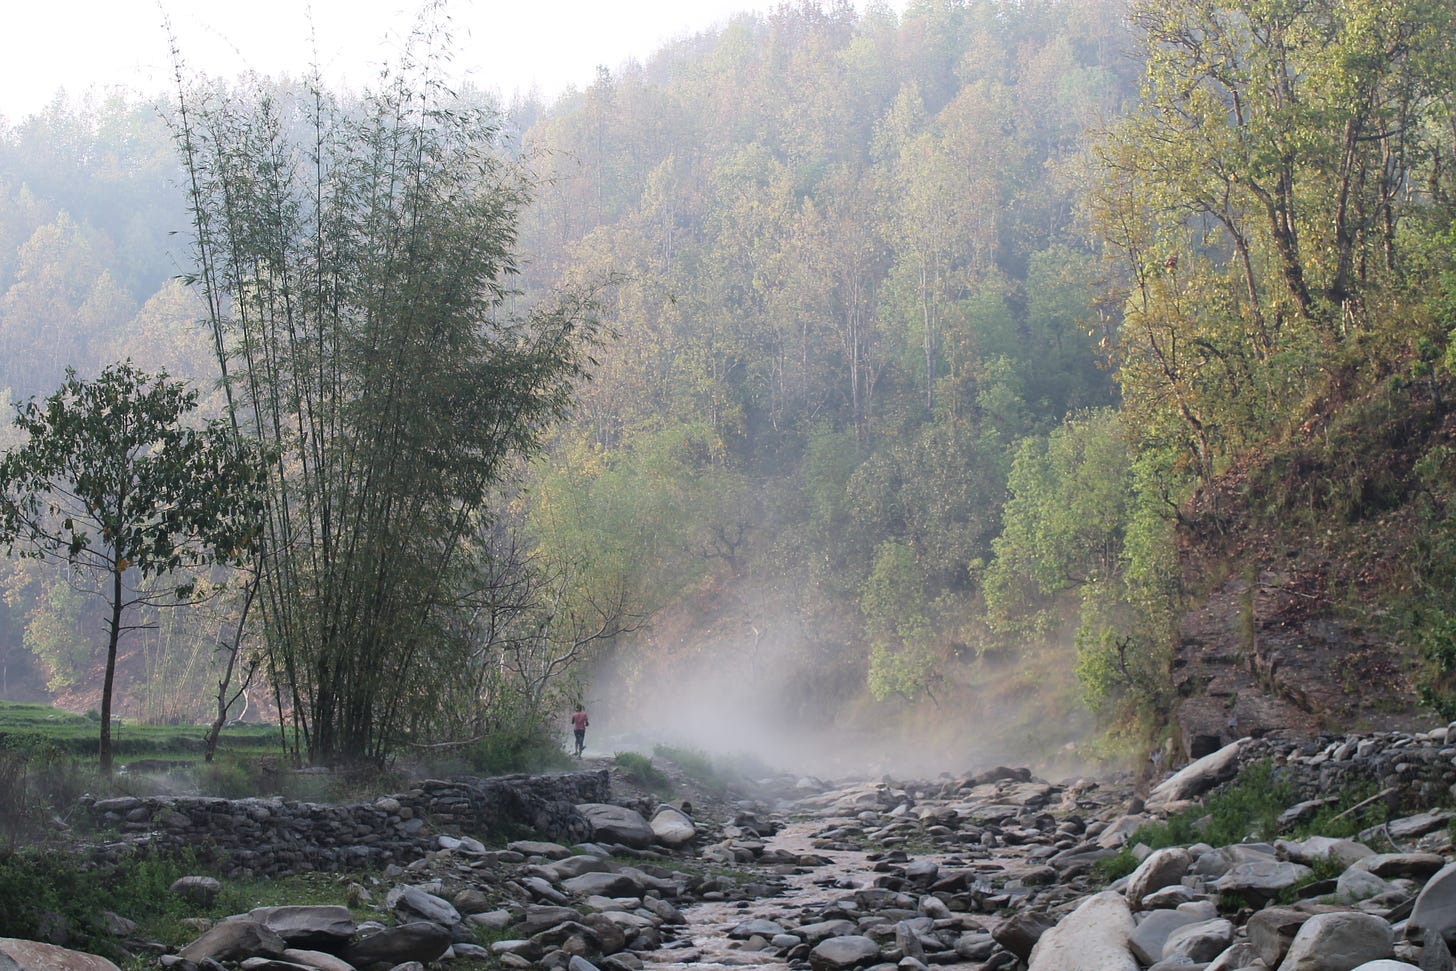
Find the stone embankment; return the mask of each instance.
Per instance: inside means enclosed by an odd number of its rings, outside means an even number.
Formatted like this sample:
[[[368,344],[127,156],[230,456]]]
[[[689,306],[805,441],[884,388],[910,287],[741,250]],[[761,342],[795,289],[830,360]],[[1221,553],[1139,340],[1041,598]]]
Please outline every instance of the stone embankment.
[[[430,853],[384,872],[373,892],[353,884],[336,906],[264,908],[216,922],[188,945],[157,960],[175,971],[240,967],[248,971],[370,971],[441,964],[576,971],[684,971],[689,968],[785,968],[815,971],[962,969],[969,971],[1163,971],[1178,969],[1293,971],[1453,971],[1448,945],[1456,936],[1456,867],[1450,826],[1456,730],[1442,728],[1423,735],[1342,737],[1302,745],[1243,739],[1186,767],[1140,798],[1125,781],[1041,781],[1024,769],[998,769],[919,782],[870,781],[829,786],[812,780],[781,780],[779,792],[738,803],[732,819],[695,820],[671,806],[646,814],[602,800],[572,807],[590,831],[585,839],[524,841],[490,848],[458,820],[446,823],[416,803],[389,825],[423,820],[411,838],[432,840]],[[1138,828],[1198,801],[1253,759],[1267,760],[1301,795],[1283,819],[1290,828],[1345,785],[1375,791],[1383,819],[1351,839],[1324,835],[1150,849],[1135,842]],[[0,965],[36,969],[64,966],[110,971],[85,955],[66,966],[41,943],[0,941]],[[1109,885],[1098,862],[1130,853],[1136,869]],[[219,888],[215,880],[195,879],[176,888],[202,903]],[[145,941],[132,941],[136,953],[168,951]]]
[[[423,781],[408,791],[366,803],[324,804],[274,798],[233,800],[187,796],[125,797],[82,801],[80,808],[99,831],[119,834],[118,838],[95,846],[91,852],[101,862],[115,862],[139,849],[194,849],[228,876],[277,876],[313,871],[359,870],[413,862],[437,847],[437,832],[494,833],[509,827],[525,828],[551,839],[573,842],[590,837],[591,827],[576,805],[606,802],[611,792],[608,771],[443,781]]]

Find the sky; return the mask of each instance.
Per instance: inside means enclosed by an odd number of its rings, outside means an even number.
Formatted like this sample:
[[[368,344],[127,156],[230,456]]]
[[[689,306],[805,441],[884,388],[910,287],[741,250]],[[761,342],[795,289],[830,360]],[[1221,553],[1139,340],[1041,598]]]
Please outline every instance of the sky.
[[[310,21],[325,78],[354,87],[371,82],[380,63],[393,60],[415,20],[421,4],[407,0],[29,0],[9,5],[0,34],[0,114],[13,123],[45,107],[61,87],[74,97],[90,89],[120,89],[144,96],[168,93],[172,74],[165,21],[170,23],[190,71],[228,79],[250,69],[262,74],[304,74],[313,60]],[[769,10],[776,0],[455,0],[447,5],[455,26],[456,62],[465,77],[481,87],[498,90],[507,100],[536,88],[548,103],[569,85],[587,87],[600,64],[612,69],[631,59],[644,60],[664,43],[723,24],[736,12]]]

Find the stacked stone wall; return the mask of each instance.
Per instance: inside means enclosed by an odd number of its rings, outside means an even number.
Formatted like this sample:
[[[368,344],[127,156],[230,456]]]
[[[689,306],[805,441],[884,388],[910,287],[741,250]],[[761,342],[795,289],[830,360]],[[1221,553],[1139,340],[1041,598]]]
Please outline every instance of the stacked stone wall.
[[[1302,799],[1382,793],[1392,812],[1404,812],[1451,804],[1456,796],[1456,722],[1448,726],[1422,733],[1384,732],[1325,737],[1298,743],[1281,742],[1276,739],[1255,739],[1240,752],[1240,762],[1245,765],[1270,759],[1282,777],[1291,781]]]
[[[365,803],[323,804],[276,798],[227,799],[191,796],[124,797],[81,800],[80,808],[99,833],[116,837],[93,845],[91,855],[101,863],[132,854],[185,849],[237,876],[274,876],[313,871],[340,871],[406,864],[437,848],[440,835],[486,839],[509,828],[528,830],[545,838],[573,843],[589,838],[592,829],[575,805],[610,801],[610,782],[607,770],[542,775],[423,781],[407,791]]]

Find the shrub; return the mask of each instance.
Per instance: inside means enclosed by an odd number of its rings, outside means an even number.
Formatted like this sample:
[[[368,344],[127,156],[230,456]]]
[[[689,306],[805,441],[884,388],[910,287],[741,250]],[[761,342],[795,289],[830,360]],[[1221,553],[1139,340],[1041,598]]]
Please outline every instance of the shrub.
[[[95,781],[94,773],[83,767],[80,761],[41,739],[27,739],[20,745],[15,737],[8,737],[0,748],[0,834],[8,843],[31,837],[47,827],[47,818],[53,814],[64,814]]]
[[[462,752],[462,757],[470,770],[483,775],[495,775],[566,768],[573,763],[562,748],[554,734],[538,726],[508,726],[489,733]]]
[[[83,869],[77,860],[59,853],[0,852],[0,913],[0,936],[47,941],[87,950],[120,960],[125,957],[101,914],[107,910],[123,913],[140,923],[185,916],[183,899],[168,892],[173,881],[192,870],[195,862],[188,854],[133,859],[126,864],[101,871]]]
[[[624,779],[632,783],[643,787],[663,798],[670,796],[673,790],[671,782],[663,772],[652,765],[650,758],[634,752],[620,752],[615,755],[614,759]]]
[[[687,776],[705,788],[720,793],[729,788],[732,773],[719,767],[704,751],[657,744],[654,748],[654,755],[673,763]]]

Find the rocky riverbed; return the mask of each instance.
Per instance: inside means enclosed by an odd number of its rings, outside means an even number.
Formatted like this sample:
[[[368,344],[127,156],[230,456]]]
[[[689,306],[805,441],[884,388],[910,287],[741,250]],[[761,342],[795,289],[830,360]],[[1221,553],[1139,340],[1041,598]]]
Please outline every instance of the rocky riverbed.
[[[458,966],[617,971],[677,971],[688,968],[928,969],[1085,971],[1193,968],[1310,971],[1452,970],[1448,945],[1456,935],[1456,883],[1449,792],[1436,789],[1456,768],[1456,725],[1423,733],[1332,737],[1297,743],[1242,739],[1178,771],[1141,796],[1129,780],[1041,780],[1028,770],[1002,767],[924,781],[776,779],[713,809],[650,804],[637,797],[574,806],[584,838],[573,843],[541,838],[493,846],[467,832],[435,832],[431,850],[345,887],[337,905],[259,908],[197,929],[197,938],[175,952],[140,939],[129,942],[140,962],[183,971],[337,971]],[[1301,794],[1280,821],[1290,829],[1336,796],[1320,790],[1333,778],[1374,787],[1380,821],[1350,839],[1326,836],[1148,848],[1132,841],[1138,828],[1198,802],[1254,759]],[[111,962],[42,942],[0,941],[0,969],[111,971]],[[173,888],[203,906],[221,884],[200,876]],[[1100,861],[1130,857],[1136,869],[1109,884]]]

